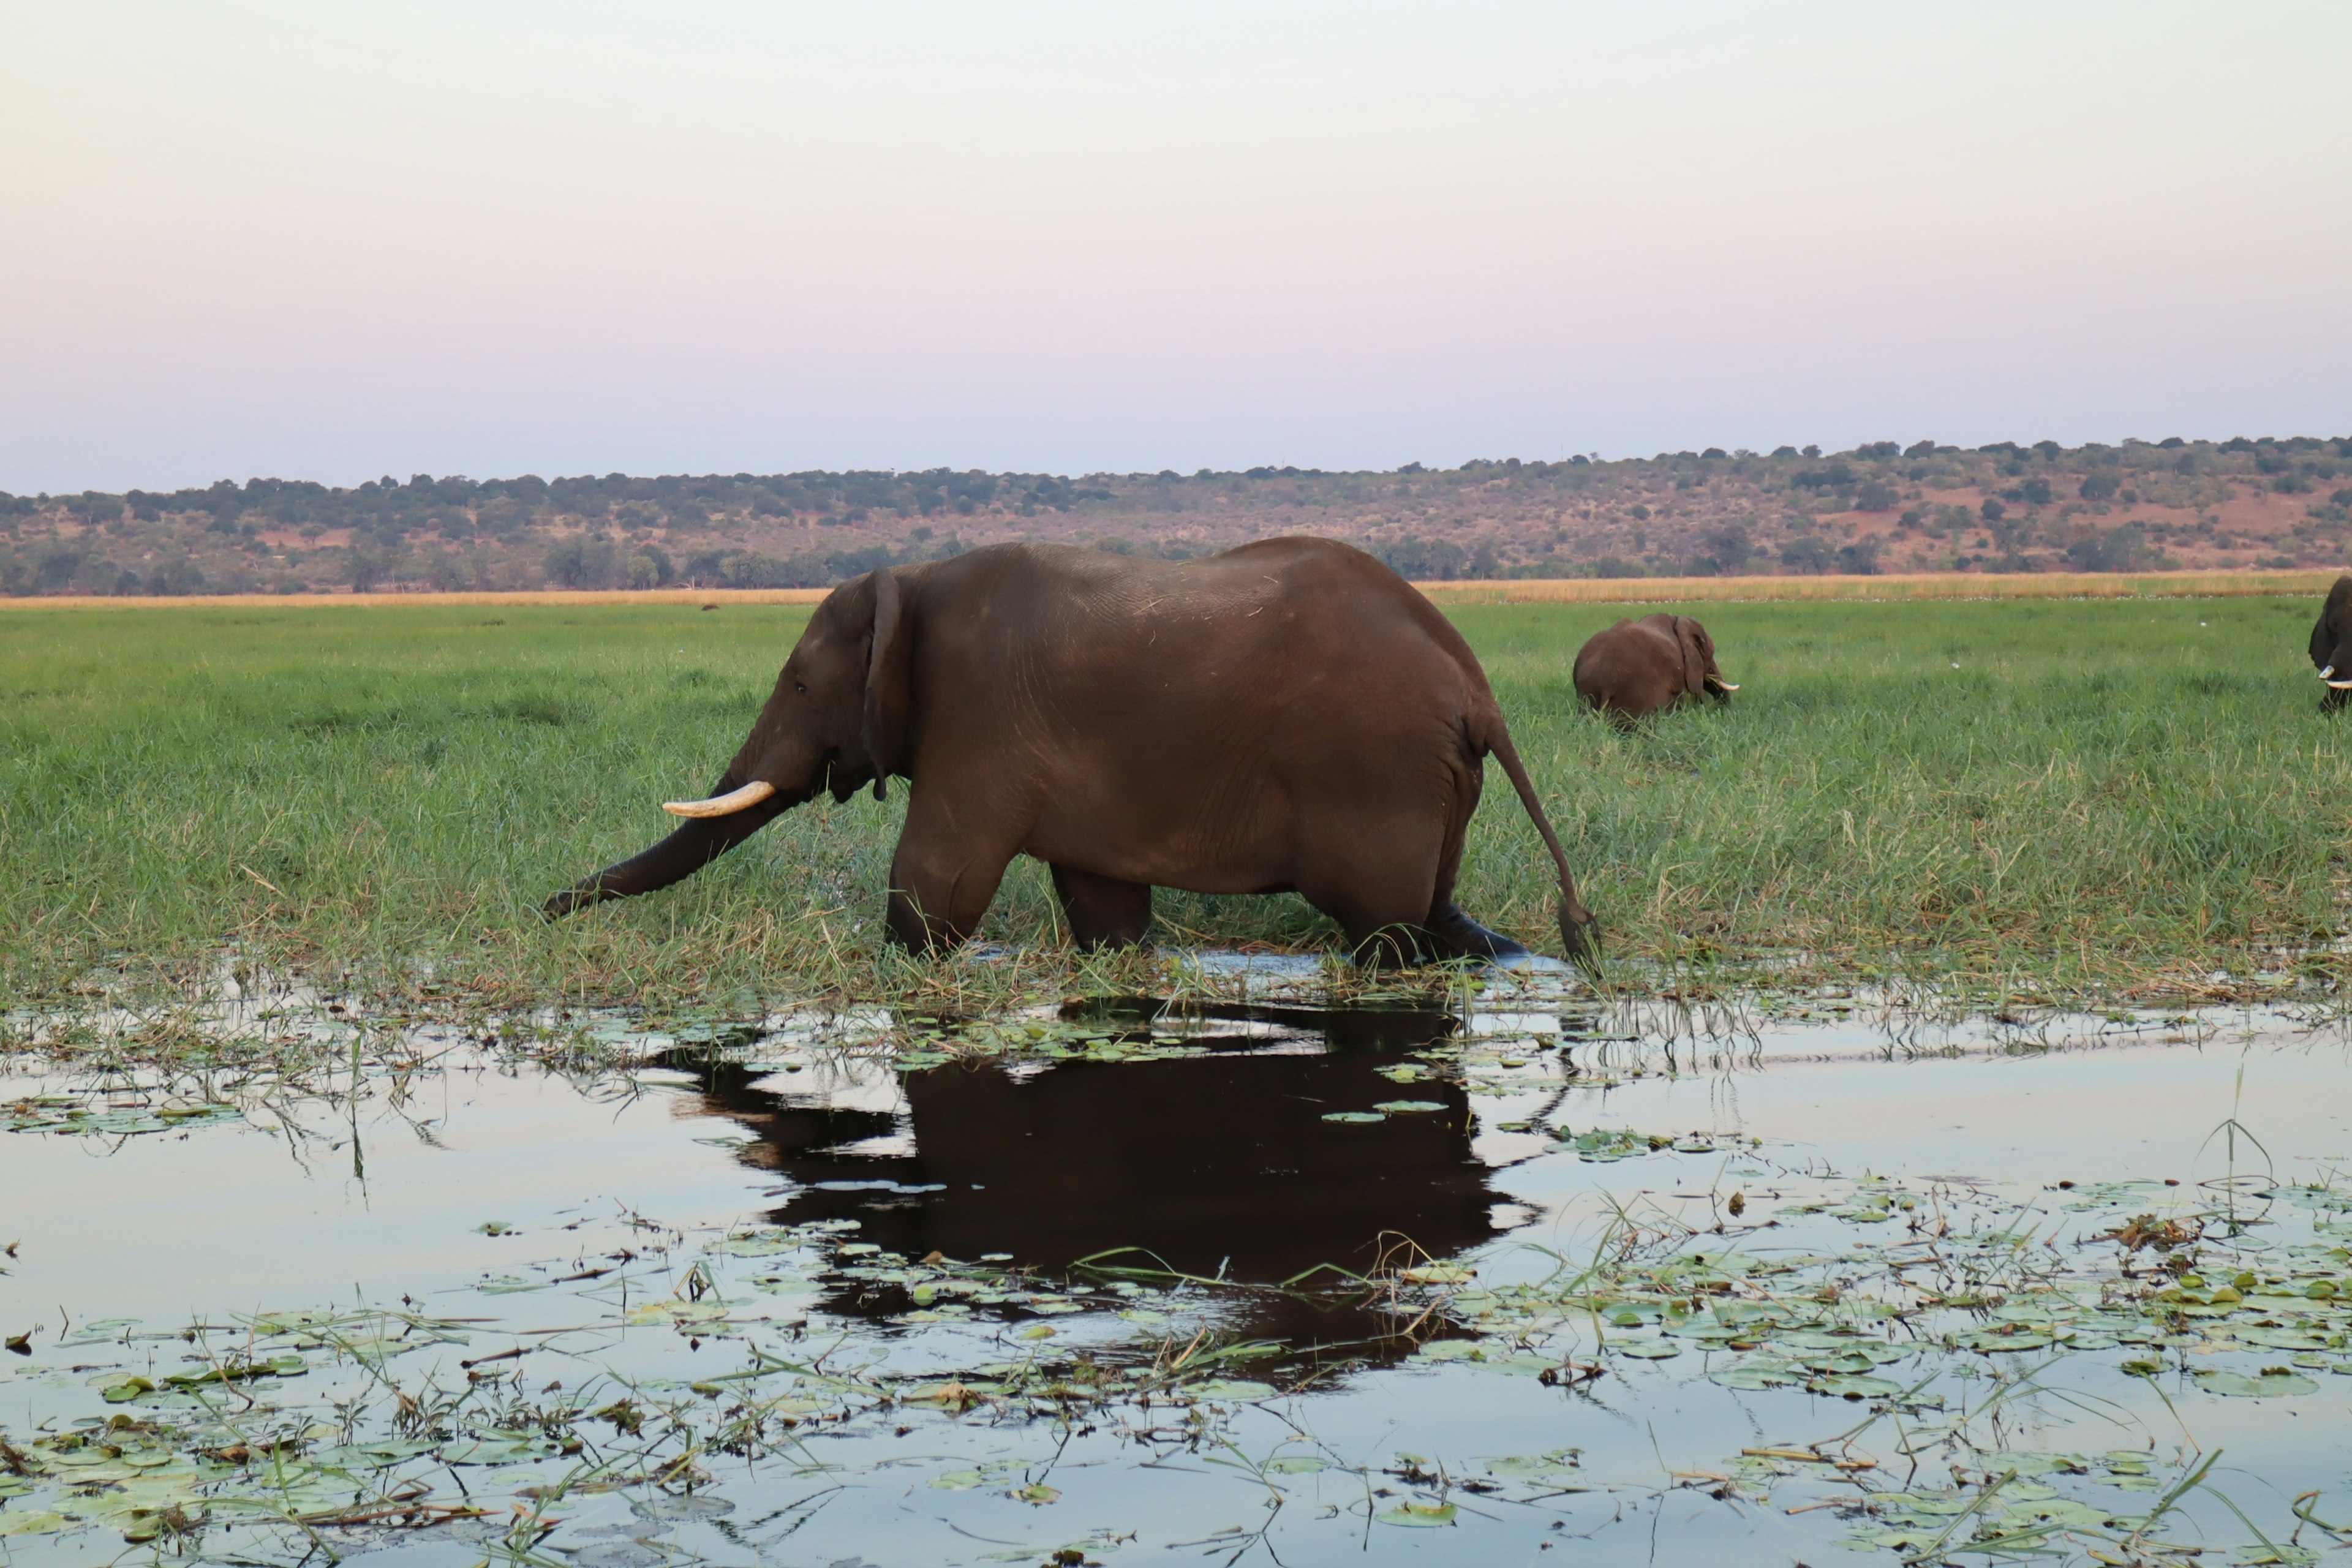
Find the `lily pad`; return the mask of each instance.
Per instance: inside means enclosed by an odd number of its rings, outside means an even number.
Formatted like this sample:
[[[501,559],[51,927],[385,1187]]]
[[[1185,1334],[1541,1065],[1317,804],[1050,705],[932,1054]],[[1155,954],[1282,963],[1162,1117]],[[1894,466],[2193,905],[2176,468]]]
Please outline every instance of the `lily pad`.
[[[1453,1524],[1457,1511],[1456,1506],[1452,1504],[1423,1504],[1406,1502],[1381,1511],[1375,1516],[1381,1523],[1407,1527],[1440,1527]]]
[[[2303,1374],[2280,1369],[2268,1371],[2252,1377],[2241,1373],[2217,1369],[2206,1369],[2193,1373],[2194,1382],[2207,1392],[2228,1396],[2258,1397],[2308,1394],[2317,1391],[2317,1384]]]
[[[0,1510],[0,1537],[52,1533],[71,1528],[73,1521],[55,1512],[37,1510]]]

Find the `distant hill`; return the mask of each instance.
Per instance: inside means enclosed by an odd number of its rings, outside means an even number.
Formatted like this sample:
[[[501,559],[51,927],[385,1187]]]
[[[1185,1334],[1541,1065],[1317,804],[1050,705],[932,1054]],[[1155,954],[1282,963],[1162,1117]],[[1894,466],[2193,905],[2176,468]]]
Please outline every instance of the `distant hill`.
[[[945,471],[489,479],[420,475],[344,489],[274,478],[163,493],[0,496],[0,593],[9,595],[568,588],[821,587],[882,564],[928,559],[1007,539],[1057,540],[1127,553],[1185,559],[1264,536],[1305,533],[1350,540],[1415,579],[2320,566],[2352,559],[2352,437],[2060,445],[1874,443],[1843,453],[1687,451],[1625,460],[1474,461],[1454,469],[1350,473],[1270,467],[1231,472],[1065,476]]]

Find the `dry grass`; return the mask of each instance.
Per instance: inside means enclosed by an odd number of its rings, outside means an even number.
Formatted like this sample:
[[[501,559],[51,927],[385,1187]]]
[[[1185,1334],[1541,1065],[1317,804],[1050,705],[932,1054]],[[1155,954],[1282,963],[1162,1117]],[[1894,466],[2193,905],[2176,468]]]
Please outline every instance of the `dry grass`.
[[[2334,570],[2119,574],[1935,574],[1847,575],[1539,579],[1422,583],[1415,584],[1439,603],[1560,603],[1638,604],[1705,601],[1842,600],[1867,601],[2023,599],[2156,599],[2324,594],[2336,578]],[[524,592],[255,595],[172,597],[135,596],[63,596],[0,598],[0,609],[116,609],[161,607],[502,605],[812,605],[826,597],[827,589],[757,590],[540,591]]]
[[[828,589],[700,589],[682,588],[634,591],[401,592],[363,594],[236,595],[167,596],[131,595],[113,596],[79,595],[0,597],[0,609],[83,609],[271,607],[404,607],[423,605],[546,606],[608,605],[810,605],[823,601]]]
[[[1944,574],[1526,580],[1420,584],[1421,588],[1441,603],[1654,603],[1705,601],[1838,600],[1871,601],[2024,599],[2153,599],[2324,595],[2337,577],[2333,569],[2260,572],[2182,572],[2132,574]]]

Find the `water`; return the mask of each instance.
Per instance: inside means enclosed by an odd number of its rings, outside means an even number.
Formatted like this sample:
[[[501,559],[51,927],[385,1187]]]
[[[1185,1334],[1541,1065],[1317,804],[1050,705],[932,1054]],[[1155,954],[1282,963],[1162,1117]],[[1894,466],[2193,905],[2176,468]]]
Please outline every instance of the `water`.
[[[2352,1519],[2352,1195],[2329,1173],[2352,1156],[2344,1040],[2277,1014],[1928,1025],[1843,1000],[1761,1020],[1551,1002],[1331,1014],[1268,1001],[1162,1017],[1137,1005],[998,1026],[982,1060],[948,1060],[971,1034],[871,1017],[633,1040],[633,1068],[564,1074],[457,1034],[415,1028],[342,1080],[92,1079],[20,1067],[1,1087],[0,1185],[0,1332],[30,1352],[0,1357],[0,1547],[12,1562],[105,1561],[140,1546],[268,1562],[329,1552],[463,1568],[493,1555],[608,1568],[680,1561],[816,1564],[1147,1560],[1691,1563],[1885,1560],[1996,1530],[2061,1562],[2201,1545],[2204,1563],[2333,1542],[2290,1510]],[[2145,1215],[2190,1241],[2124,1252],[2093,1237]],[[2218,1451],[2222,1458],[2127,1547],[2148,1510]]]

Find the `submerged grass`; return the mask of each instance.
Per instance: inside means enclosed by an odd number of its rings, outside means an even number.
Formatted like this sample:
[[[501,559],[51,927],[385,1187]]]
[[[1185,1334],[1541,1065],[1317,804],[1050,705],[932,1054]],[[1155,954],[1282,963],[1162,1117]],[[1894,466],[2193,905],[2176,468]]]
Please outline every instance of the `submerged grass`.
[[[1166,966],[1146,954],[1084,961],[1066,951],[1042,868],[1016,865],[983,935],[1010,950],[987,963],[917,963],[886,948],[877,915],[902,799],[812,804],[678,889],[550,926],[536,916],[544,895],[665,832],[657,802],[708,785],[734,749],[808,611],[797,605],[405,606],[361,616],[315,607],[133,610],[99,616],[25,609],[0,618],[0,1001],[45,1006],[108,990],[209,986],[226,960],[393,997],[440,994],[488,1006],[614,1002],[709,1010],[823,996],[977,1011],[1037,994],[1168,988]],[[1618,984],[1667,987],[1760,963],[1794,978],[1895,977],[1988,994],[2242,994],[2294,977],[2333,984],[2352,765],[2301,655],[2313,606],[2296,598],[1703,605],[1738,699],[1623,734],[1576,709],[1569,668],[1581,639],[1628,610],[1593,604],[1450,606],[1486,663],[1603,928]],[[1461,898],[1478,917],[1545,946],[1552,893],[1541,846],[1505,791],[1495,791],[1473,827]],[[1328,951],[1337,931],[1296,899],[1223,899],[1163,894],[1163,930],[1181,942]]]

